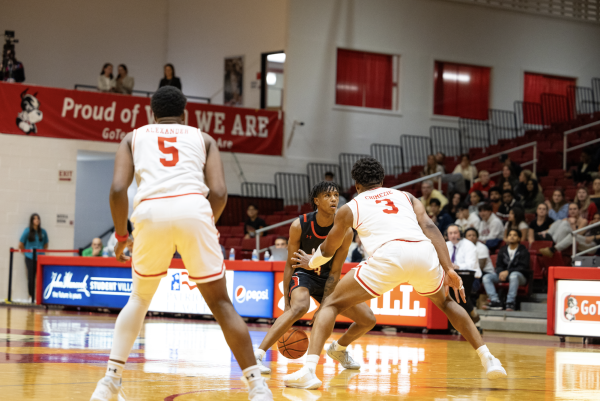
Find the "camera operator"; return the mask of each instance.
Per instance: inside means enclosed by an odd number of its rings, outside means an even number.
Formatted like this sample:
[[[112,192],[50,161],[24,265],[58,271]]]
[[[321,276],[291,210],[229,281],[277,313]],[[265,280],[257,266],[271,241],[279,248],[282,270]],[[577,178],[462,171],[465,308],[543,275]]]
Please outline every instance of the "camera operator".
[[[25,77],[23,64],[16,60],[14,43],[19,42],[14,37],[14,31],[5,31],[5,43],[3,49],[2,60],[0,64],[0,81],[9,82],[21,82],[25,81]]]

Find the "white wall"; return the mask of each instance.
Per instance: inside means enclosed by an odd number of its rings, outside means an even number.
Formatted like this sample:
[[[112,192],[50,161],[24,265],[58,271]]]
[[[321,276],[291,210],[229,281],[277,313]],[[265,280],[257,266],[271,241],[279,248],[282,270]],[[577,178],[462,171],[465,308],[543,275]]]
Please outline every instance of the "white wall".
[[[155,90],[162,76],[167,53],[167,0],[88,0],[84,1],[74,0],[47,1],[43,0],[23,1],[3,1],[0,13],[0,31],[3,40],[4,30],[14,30],[20,42],[16,46],[16,57],[24,63],[27,83],[72,89],[75,83],[95,85],[104,63],[111,62],[115,68],[122,63],[127,65],[129,72],[135,79],[135,89]]]

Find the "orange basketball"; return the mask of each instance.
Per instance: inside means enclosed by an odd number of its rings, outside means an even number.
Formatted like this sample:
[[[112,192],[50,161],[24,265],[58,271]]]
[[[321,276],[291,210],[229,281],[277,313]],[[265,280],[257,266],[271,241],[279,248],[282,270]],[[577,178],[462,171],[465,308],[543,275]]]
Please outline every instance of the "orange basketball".
[[[287,358],[292,359],[297,359],[303,356],[307,351],[309,343],[307,334],[304,331],[294,328],[289,329],[277,342],[278,349],[281,354]]]

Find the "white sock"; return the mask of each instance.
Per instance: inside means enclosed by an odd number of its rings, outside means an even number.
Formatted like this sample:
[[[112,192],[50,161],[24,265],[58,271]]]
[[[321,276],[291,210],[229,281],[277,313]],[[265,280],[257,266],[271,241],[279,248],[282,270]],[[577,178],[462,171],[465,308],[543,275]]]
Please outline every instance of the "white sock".
[[[104,378],[108,379],[118,386],[121,381],[122,374],[125,364],[109,360],[106,373]]]
[[[255,350],[255,358],[261,360],[261,361],[265,358],[266,354],[266,351],[263,350],[259,348]]]
[[[316,371],[316,367],[319,361],[320,357],[320,355],[308,355],[305,362],[304,366],[306,366],[314,372]]]
[[[251,390],[258,386],[262,386],[264,383],[263,379],[262,379],[260,370],[257,365],[253,365],[243,370],[242,372],[248,383],[250,390]]]
[[[333,342],[334,350],[335,351],[345,351],[347,347],[346,346],[342,346],[336,341]]]
[[[487,358],[488,354],[491,355],[491,354],[487,346],[485,345],[484,345],[479,348],[476,351],[482,362],[483,364]]]

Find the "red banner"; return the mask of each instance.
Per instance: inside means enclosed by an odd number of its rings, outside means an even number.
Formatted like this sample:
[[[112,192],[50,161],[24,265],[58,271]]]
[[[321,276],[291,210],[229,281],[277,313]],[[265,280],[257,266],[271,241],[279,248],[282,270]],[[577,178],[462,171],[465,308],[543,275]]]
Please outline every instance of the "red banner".
[[[119,142],[126,134],[134,129],[154,122],[150,104],[150,98],[61,89],[9,83],[0,83],[0,133],[58,138],[91,140],[107,142]],[[283,138],[283,112],[249,109],[197,103],[188,103],[185,112],[186,124],[200,129],[213,137],[222,151],[270,155],[282,155]]]

